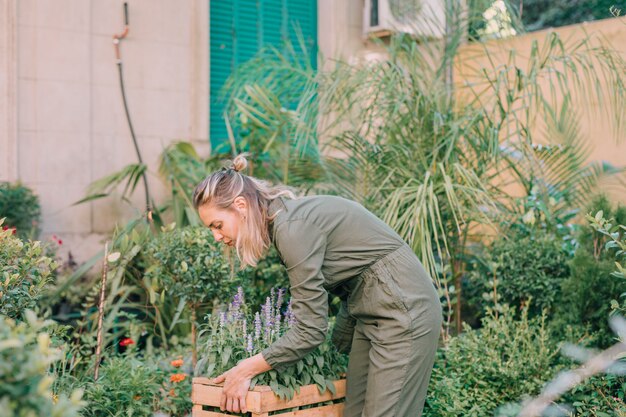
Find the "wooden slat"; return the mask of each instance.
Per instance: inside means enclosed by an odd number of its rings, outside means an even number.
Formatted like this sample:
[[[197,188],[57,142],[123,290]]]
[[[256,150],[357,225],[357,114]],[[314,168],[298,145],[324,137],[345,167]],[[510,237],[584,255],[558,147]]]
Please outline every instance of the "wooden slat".
[[[343,417],[344,402],[335,404],[300,410],[275,414],[273,416],[280,417]]]
[[[291,400],[285,400],[281,399],[273,393],[269,387],[265,386],[258,386],[247,394],[246,401],[248,410],[253,413],[263,413],[319,403],[342,398],[345,397],[345,391],[346,389],[345,380],[334,381],[336,392],[335,396],[327,390],[320,395],[317,385],[309,385],[300,388],[300,393],[295,395]],[[210,379],[204,378],[194,378],[192,389],[192,403],[199,405],[205,405],[219,407],[223,387],[209,384]]]
[[[222,394],[222,387],[214,385],[205,385],[201,383],[195,383],[195,377],[192,387],[192,402],[195,404],[219,407]],[[261,407],[261,393],[252,391],[249,391],[246,397],[246,403],[249,411],[252,412],[260,413],[264,411]]]
[[[330,391],[326,390],[323,394],[320,394],[317,385],[308,385],[300,388],[300,393],[295,395],[291,400],[283,400],[276,396],[273,392],[261,394],[261,411],[273,411],[318,403],[337,399],[345,397],[345,380],[334,381],[336,392],[334,396]]]
[[[193,381],[193,384],[199,384],[222,387],[224,385],[222,384],[213,384],[211,383],[212,379],[204,377],[194,377],[192,381]],[[257,392],[264,392],[271,391],[270,387],[266,385],[258,385],[260,386],[256,386],[250,391]]]
[[[192,417],[232,417],[232,415],[224,414],[219,412],[215,412],[207,411],[201,409],[199,410],[193,410],[192,413]]]

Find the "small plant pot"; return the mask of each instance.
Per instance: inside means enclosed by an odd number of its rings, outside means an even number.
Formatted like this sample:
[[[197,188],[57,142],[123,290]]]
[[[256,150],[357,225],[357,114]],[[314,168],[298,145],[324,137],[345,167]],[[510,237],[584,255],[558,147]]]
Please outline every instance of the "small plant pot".
[[[273,393],[269,386],[257,386],[247,394],[246,400],[249,417],[268,417],[270,412],[274,415],[281,417],[341,417],[343,412],[345,392],[346,388],[345,378],[334,382],[337,394],[333,395],[329,390],[320,395],[317,385],[308,385],[300,387],[300,392],[295,394],[291,400],[282,399]],[[236,414],[220,411],[219,407],[223,386],[211,384],[208,378],[197,377],[193,379],[192,392],[192,400],[193,404],[192,417],[218,417],[231,416]]]

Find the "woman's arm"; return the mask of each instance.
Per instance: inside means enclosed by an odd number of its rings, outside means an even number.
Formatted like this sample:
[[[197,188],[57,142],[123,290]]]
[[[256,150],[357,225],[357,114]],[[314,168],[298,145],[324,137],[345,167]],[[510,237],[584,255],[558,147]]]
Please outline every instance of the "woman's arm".
[[[247,413],[246,396],[250,386],[251,379],[255,376],[271,369],[270,365],[267,363],[261,354],[258,354],[242,361],[236,366],[213,380],[212,382],[217,384],[224,383],[220,405],[220,409],[223,411]]]
[[[285,264],[289,278],[290,284],[291,306],[296,322],[283,336],[262,352],[263,357],[272,368],[280,372],[289,365],[296,362],[324,342],[328,328],[328,294],[325,288],[325,279],[321,271],[326,252],[326,233],[313,223],[305,219],[292,219],[278,226],[275,237],[276,247]]]

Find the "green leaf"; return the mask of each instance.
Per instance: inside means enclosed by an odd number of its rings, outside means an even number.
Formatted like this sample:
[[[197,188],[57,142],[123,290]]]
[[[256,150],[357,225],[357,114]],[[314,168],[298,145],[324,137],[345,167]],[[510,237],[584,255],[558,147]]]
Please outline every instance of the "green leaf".
[[[326,380],[326,388],[330,391],[333,396],[336,395],[336,388],[333,380]]]
[[[322,375],[318,374],[314,374],[313,377],[313,379],[318,386],[320,390],[320,393],[322,393],[326,391],[326,381]]]
[[[317,356],[315,359],[318,367],[321,371],[323,369],[324,363],[324,357],[322,356]]]

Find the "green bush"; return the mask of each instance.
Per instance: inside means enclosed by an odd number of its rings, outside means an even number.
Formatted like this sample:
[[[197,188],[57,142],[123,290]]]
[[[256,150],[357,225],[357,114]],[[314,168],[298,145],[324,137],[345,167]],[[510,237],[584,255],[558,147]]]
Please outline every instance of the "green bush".
[[[238,286],[236,276],[231,278],[231,266],[218,246],[208,228],[202,227],[184,227],[164,232],[148,244],[146,251],[146,262],[151,266],[147,268],[146,275],[161,282],[168,295],[184,300],[190,306],[198,306],[227,299]]]
[[[19,323],[0,314],[0,417],[33,417],[40,416],[63,417],[73,417],[78,415],[78,411],[84,404],[80,401],[82,392],[78,390],[72,392],[69,398],[64,395],[53,396],[51,388],[55,378],[47,373],[49,368],[62,357],[62,351],[51,347],[50,337],[46,330],[54,323],[52,321],[40,321],[32,311],[25,311],[25,321]]]
[[[543,310],[553,311],[555,307],[560,301],[562,282],[569,277],[568,257],[559,240],[548,234],[537,234],[533,236],[499,238],[493,242],[481,259],[478,267],[472,272],[469,288],[467,288],[468,303],[477,306],[486,305],[493,306],[495,302],[517,306],[526,305],[531,299],[529,312],[531,316],[540,316]]]
[[[24,239],[29,238],[35,239],[38,236],[41,213],[39,202],[37,196],[28,188],[20,184],[11,184],[7,182],[0,182],[0,218],[6,218],[4,226],[16,229],[18,236]]]
[[[76,377],[67,373],[63,367],[56,370],[60,375],[55,383],[54,392],[67,392],[79,387],[84,390],[86,405],[80,415],[87,417],[114,416],[151,416],[157,412],[166,413],[172,417],[187,417],[191,409],[191,362],[189,358],[184,359],[181,349],[149,352],[151,355],[139,356],[136,350],[132,349],[121,355],[106,355],[99,370],[98,380],[93,380],[93,368],[89,369],[91,373]],[[95,359],[91,357],[86,360],[92,365]]]
[[[0,230],[0,300],[0,314],[19,320],[26,309],[36,310],[39,301],[42,297],[46,286],[52,281],[52,273],[57,267],[56,261],[44,255],[44,249],[39,241],[24,242],[12,234],[11,230]]]
[[[565,394],[560,402],[569,404],[575,408],[575,416],[580,417],[599,417],[622,416],[626,416],[626,406],[624,394],[626,390],[626,378],[623,376],[608,374],[610,375],[596,375],[583,383],[575,387],[569,392]]]
[[[489,309],[487,316],[482,319],[482,329],[475,330],[465,326],[465,332],[451,339],[447,346],[439,350],[439,356],[434,367],[424,415],[430,417],[476,417],[493,416],[497,407],[512,401],[517,401],[528,395],[536,395],[542,387],[559,369],[557,360],[558,346],[550,337],[543,317],[528,319],[528,308],[523,309],[520,317],[516,318],[513,309],[505,305],[496,310]]]
[[[611,300],[619,299],[620,295],[626,291],[626,280],[613,274],[615,270],[615,258],[614,251],[605,248],[608,237],[588,226],[579,231],[577,238],[579,245],[570,264],[571,276],[562,283],[562,300],[557,309],[557,326],[561,326],[568,324],[582,327],[595,334],[595,344],[602,348],[611,345],[614,339],[614,335],[608,325],[608,319],[611,312]],[[612,208],[610,203],[606,197],[599,197],[594,199],[588,208],[588,212],[595,213],[602,211],[606,218],[613,218],[619,224],[626,224],[626,207]]]
[[[249,307],[255,309],[260,308],[260,306],[266,302],[266,298],[272,288],[289,288],[289,279],[285,268],[282,264],[279,256],[274,246],[271,246],[266,256],[258,262],[257,266],[253,268],[249,267],[240,272],[243,282],[250,283],[244,287],[244,293]]]
[[[97,381],[85,384],[85,398],[87,405],[81,414],[86,417],[119,416],[150,417],[158,407],[162,378],[157,368],[145,365],[138,359],[130,356],[111,357],[100,369],[100,375]]]
[[[194,366],[196,362],[196,322],[198,314],[201,308],[211,308],[229,297],[239,283],[236,275],[208,228],[198,227],[172,228],[162,233],[147,246],[146,255],[146,261],[149,266],[146,270],[146,277],[154,281],[161,283],[167,294],[179,302],[179,306],[186,306],[190,313],[191,335]],[[180,315],[181,309],[175,314]],[[172,325],[176,324],[176,318]]]

